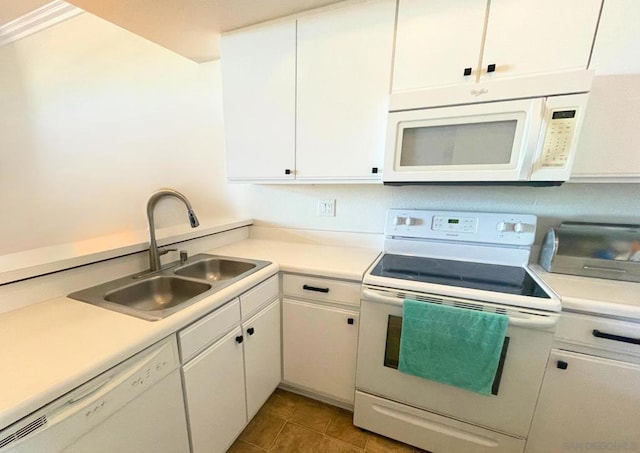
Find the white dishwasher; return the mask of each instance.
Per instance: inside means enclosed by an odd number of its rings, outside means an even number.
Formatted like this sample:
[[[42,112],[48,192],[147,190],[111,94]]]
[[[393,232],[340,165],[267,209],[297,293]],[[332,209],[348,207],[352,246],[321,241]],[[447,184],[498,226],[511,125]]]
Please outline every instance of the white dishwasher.
[[[113,453],[180,453],[189,451],[189,445],[180,375],[176,336],[172,335],[77,388],[0,432],[0,453]]]

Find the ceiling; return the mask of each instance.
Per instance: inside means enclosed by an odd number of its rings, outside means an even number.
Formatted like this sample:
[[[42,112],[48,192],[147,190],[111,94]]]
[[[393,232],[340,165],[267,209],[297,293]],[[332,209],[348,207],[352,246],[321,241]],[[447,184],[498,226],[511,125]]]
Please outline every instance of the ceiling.
[[[0,26],[1,26],[34,10],[51,2],[51,0],[0,0]]]
[[[344,0],[67,0],[72,4],[173,51],[197,62],[203,62],[219,58],[219,37],[221,32],[227,31],[339,2]],[[0,26],[37,8],[51,2],[51,0],[0,0]]]

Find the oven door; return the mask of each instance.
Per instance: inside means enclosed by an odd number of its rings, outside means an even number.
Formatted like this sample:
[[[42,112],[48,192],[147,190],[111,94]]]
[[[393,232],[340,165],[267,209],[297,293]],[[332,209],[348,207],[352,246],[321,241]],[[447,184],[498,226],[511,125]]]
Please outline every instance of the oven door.
[[[369,288],[364,287],[361,308],[356,384],[356,388],[360,391],[458,420],[523,438],[527,436],[550,350],[554,331],[558,318],[557,314],[447,297]],[[397,368],[402,316],[402,303],[404,298],[434,301],[470,309],[503,312],[509,316],[509,324],[500,364],[493,387],[491,396],[485,396],[452,386],[402,373]]]

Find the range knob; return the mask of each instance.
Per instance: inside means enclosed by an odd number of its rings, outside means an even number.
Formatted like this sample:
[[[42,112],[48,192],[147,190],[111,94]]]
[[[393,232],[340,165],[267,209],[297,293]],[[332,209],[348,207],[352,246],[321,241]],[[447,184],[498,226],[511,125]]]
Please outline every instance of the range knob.
[[[529,232],[533,232],[534,230],[534,225],[529,224],[520,222],[517,222],[514,226],[514,231],[517,233]]]
[[[406,226],[411,226],[416,224],[416,219],[411,217],[407,217],[404,222]]]
[[[404,225],[405,223],[405,219],[404,217],[396,216],[393,219],[393,225],[397,226],[400,225]]]
[[[501,232],[515,231],[515,226],[514,224],[509,222],[502,221],[497,224],[497,230]]]

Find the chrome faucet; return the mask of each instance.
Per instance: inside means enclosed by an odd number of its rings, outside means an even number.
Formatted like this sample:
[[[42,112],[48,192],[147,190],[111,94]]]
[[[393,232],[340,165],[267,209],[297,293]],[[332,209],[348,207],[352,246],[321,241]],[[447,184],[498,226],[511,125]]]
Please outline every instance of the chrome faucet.
[[[187,198],[176,190],[165,188],[154,192],[150,197],[147,204],[147,214],[149,226],[149,253],[150,271],[154,272],[161,269],[160,256],[171,250],[159,250],[157,243],[155,234],[154,213],[155,206],[160,199],[169,196],[175,197],[180,200],[185,204],[190,224],[192,228],[199,226],[199,222]]]

